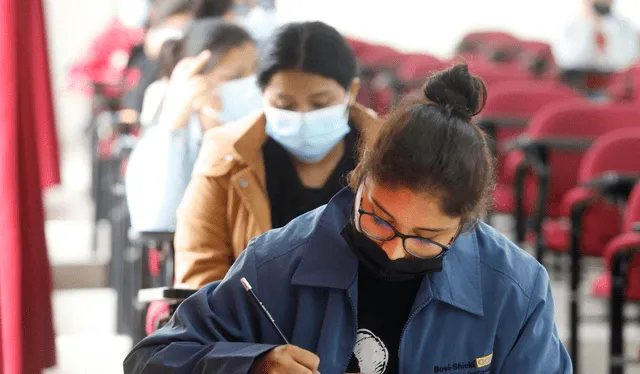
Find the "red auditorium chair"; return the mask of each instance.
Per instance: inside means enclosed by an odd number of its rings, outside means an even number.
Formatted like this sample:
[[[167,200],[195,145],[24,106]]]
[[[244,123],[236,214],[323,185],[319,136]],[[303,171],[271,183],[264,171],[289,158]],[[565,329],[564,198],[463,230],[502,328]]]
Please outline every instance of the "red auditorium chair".
[[[521,45],[521,40],[509,33],[496,31],[487,31],[485,32],[475,32],[465,35],[457,48],[457,53],[466,58],[473,56],[481,55],[488,59],[499,60],[505,57],[509,59],[519,53]]]
[[[577,94],[570,88],[553,81],[520,81],[518,82],[505,82],[497,84],[490,90],[486,106],[478,118],[478,124],[487,131],[490,138],[497,140],[492,145],[493,151],[497,159],[497,184],[494,194],[494,202],[493,211],[505,214],[514,214],[514,203],[513,184],[515,168],[522,160],[524,156],[519,150],[508,156],[503,151],[501,145],[512,139],[523,132],[532,117],[545,106],[555,102],[574,99],[578,101]],[[506,166],[506,162],[510,162],[510,166]]]
[[[395,49],[382,45],[370,45],[360,53],[357,57],[361,70],[362,88],[358,98],[361,103],[373,109],[380,114],[385,114],[392,104],[395,94],[394,87],[396,80],[395,75],[395,71],[402,61],[403,54]]]
[[[395,100],[396,104],[403,95],[415,90],[421,88],[429,76],[436,72],[444,69],[448,67],[446,63],[435,57],[427,54],[413,53],[415,54],[405,54],[402,58],[401,64],[396,71]]]
[[[607,91],[609,98],[614,101],[623,102],[631,102],[640,103],[640,65],[636,65],[616,75],[612,80],[611,84],[608,86]]]
[[[563,215],[570,218],[551,219],[544,222],[543,231],[546,247],[551,251],[570,252],[570,318],[571,324],[569,349],[574,361],[579,357],[578,350],[579,296],[582,255],[602,257],[606,244],[620,233],[622,228],[622,218],[625,212],[627,200],[632,188],[640,176],[640,126],[636,126],[612,131],[597,139],[585,154],[579,166],[578,186],[570,190],[564,197],[561,210]]]
[[[132,296],[136,297],[138,290],[172,286],[174,282],[174,232],[137,232],[130,229],[129,238],[131,245],[132,257],[136,259],[133,272],[137,281]],[[143,326],[145,331],[138,330],[135,338],[139,340],[145,335],[149,335],[168,321],[170,312],[170,306],[162,300],[157,300],[149,304],[146,311],[146,316],[142,316],[145,320]]]
[[[478,76],[483,79],[489,89],[491,89],[493,85],[503,82],[529,81],[537,78],[518,61],[514,61],[506,63],[499,63],[485,60],[481,58],[474,57],[466,60],[471,73]],[[460,58],[455,58],[451,61],[452,63],[461,62]]]
[[[632,105],[593,103],[578,99],[550,104],[536,114],[523,134],[506,146],[508,151],[521,150],[523,153],[510,153],[505,160],[505,176],[513,185],[513,210],[515,215],[517,241],[523,241],[525,237],[525,216],[533,215],[531,224],[535,242],[536,257],[542,263],[545,247],[542,224],[545,218],[563,218],[562,202],[566,193],[577,185],[579,167],[583,154],[597,138],[612,130],[640,125],[640,107]],[[498,196],[499,200],[506,196]]]
[[[539,41],[522,41],[521,48],[520,58],[525,67],[537,77],[541,77],[545,76],[550,77],[555,77],[557,74],[557,68],[550,44]]]
[[[623,313],[624,304],[628,301],[640,303],[640,183],[636,183],[630,195],[625,212],[622,233],[609,242],[604,249],[603,261],[606,269],[591,285],[592,293],[595,297],[609,298],[609,319],[611,334],[609,338],[609,374],[623,374],[625,363],[638,363],[637,359],[627,359],[623,356],[625,351],[623,335],[625,320]]]
[[[345,38],[345,39],[352,49],[354,54],[357,58],[361,55],[369,48],[373,45],[372,44],[365,42],[361,40],[350,38]]]
[[[629,360],[624,357],[625,349],[623,335],[625,320],[623,313],[624,306],[627,301],[640,302],[640,184],[636,184],[629,198],[624,219],[623,233],[609,242],[605,248],[603,260],[607,270],[592,283],[592,293],[598,297],[610,297],[609,317],[610,321],[610,347],[609,374],[623,374],[625,364],[630,363],[639,364],[637,359]]]
[[[499,144],[506,142],[524,131],[530,118],[538,111],[548,104],[559,101],[577,98],[578,94],[570,87],[554,81],[533,81],[500,82],[491,87],[485,107],[477,119],[478,125],[482,127],[494,141],[493,150],[497,158],[498,183],[503,182],[503,172],[504,154],[500,152]],[[501,209],[497,211],[510,214],[511,210]]]

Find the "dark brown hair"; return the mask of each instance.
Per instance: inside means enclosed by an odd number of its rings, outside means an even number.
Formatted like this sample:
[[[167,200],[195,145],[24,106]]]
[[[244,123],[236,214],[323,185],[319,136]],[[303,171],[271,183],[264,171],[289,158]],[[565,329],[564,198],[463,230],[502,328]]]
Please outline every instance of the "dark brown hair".
[[[226,53],[233,49],[241,46],[247,42],[255,43],[247,31],[240,26],[215,18],[207,18],[193,21],[183,39],[169,40],[163,43],[160,53],[159,62],[162,76],[168,78],[179,61],[185,57],[193,57],[205,50],[212,51],[212,56],[210,60],[203,69],[203,72],[210,71]]]
[[[277,73],[284,70],[297,70],[322,76],[336,81],[347,91],[357,76],[357,64],[352,50],[342,35],[334,28],[322,22],[300,22],[286,24],[277,29],[262,48],[258,78],[259,85],[263,90],[269,83],[271,78]]]
[[[487,96],[486,86],[481,79],[470,74],[466,65],[459,64],[429,77],[419,97],[409,96],[387,116],[374,144],[362,144],[359,164],[350,176],[350,185],[355,191],[367,177],[378,183],[407,188],[417,193],[428,193],[440,198],[442,211],[450,217],[461,217],[465,224],[473,223],[485,213],[491,200],[491,194],[494,184],[494,161],[484,132],[470,120],[484,108]]]

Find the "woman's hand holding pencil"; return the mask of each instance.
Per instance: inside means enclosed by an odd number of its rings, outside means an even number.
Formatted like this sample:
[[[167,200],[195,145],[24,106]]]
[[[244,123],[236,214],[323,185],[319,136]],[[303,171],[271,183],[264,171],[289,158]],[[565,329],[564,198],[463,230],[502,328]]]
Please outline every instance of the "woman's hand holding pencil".
[[[288,340],[276,324],[273,318],[264,305],[253,291],[252,287],[246,278],[242,278],[241,282],[246,291],[249,293],[261,310],[269,320],[282,339],[285,344],[270,351],[256,360],[251,369],[251,374],[320,374],[318,370],[320,360],[318,356],[311,352],[290,344]]]
[[[319,357],[313,353],[292,345],[284,345],[277,347],[258,359],[252,367],[251,374],[319,374],[318,368],[320,361]]]

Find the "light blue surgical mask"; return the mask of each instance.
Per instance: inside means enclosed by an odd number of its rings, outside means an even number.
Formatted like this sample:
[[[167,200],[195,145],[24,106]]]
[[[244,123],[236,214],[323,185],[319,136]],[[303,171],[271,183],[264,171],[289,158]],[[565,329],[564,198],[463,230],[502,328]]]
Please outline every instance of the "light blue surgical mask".
[[[223,123],[236,121],[253,112],[262,108],[262,95],[257,83],[257,78],[255,74],[247,77],[233,80],[226,82],[218,87],[218,94],[221,101],[222,109],[217,118]]]
[[[300,161],[307,163],[316,163],[323,159],[350,131],[348,123],[348,96],[345,103],[305,113],[286,110],[265,106],[266,124],[266,133]]]

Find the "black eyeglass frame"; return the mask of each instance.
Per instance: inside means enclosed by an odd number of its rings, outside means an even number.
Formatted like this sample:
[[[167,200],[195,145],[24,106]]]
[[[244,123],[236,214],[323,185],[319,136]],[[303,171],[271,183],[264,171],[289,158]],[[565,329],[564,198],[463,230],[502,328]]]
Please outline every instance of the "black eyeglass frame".
[[[378,241],[387,242],[399,237],[402,239],[403,250],[411,256],[420,259],[436,259],[442,257],[450,250],[451,246],[460,233],[460,228],[450,241],[448,245],[444,245],[430,239],[418,236],[408,235],[401,233],[391,224],[374,213],[365,211],[361,206],[358,209],[358,221],[359,227],[365,235],[371,239]],[[362,224],[362,215],[368,215],[383,222],[393,230],[394,235],[388,238],[381,238],[366,231]],[[428,242],[437,246],[443,250],[440,253],[434,256],[426,256],[418,255],[407,249],[406,244],[405,245],[407,239],[415,239]]]

